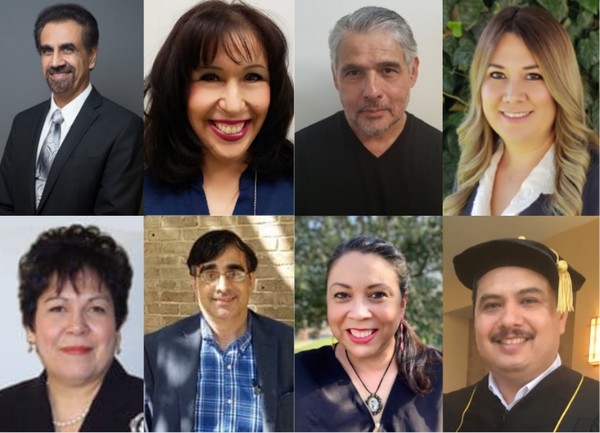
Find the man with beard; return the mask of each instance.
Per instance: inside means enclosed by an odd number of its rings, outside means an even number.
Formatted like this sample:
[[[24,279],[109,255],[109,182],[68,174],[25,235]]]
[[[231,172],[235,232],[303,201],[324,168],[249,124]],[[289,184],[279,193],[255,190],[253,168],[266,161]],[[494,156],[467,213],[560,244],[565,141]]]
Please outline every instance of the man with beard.
[[[96,64],[99,35],[96,19],[83,7],[73,4],[61,4],[46,8],[38,15],[34,28],[35,44],[41,59],[43,74],[52,92],[50,99],[15,116],[0,166],[0,214],[42,215],[137,214],[140,205],[142,186],[142,122],[139,117],[105,98],[90,83],[90,74]]]
[[[584,277],[552,249],[541,243],[521,237],[517,239],[498,239],[482,243],[469,248],[454,258],[454,266],[457,277],[473,294],[475,339],[479,353],[490,369],[490,373],[477,383],[444,396],[444,431],[599,431],[599,383],[563,365],[559,353],[560,336],[564,333],[569,311],[573,311],[573,292],[579,290],[585,281]]]
[[[298,132],[296,136],[295,211],[301,215],[424,215],[441,214],[442,167],[441,163],[442,149],[441,133],[406,111],[411,89],[418,77],[419,60],[417,56],[417,46],[410,28],[404,19],[393,11],[379,7],[365,7],[339,19],[329,36],[329,45],[334,85],[339,92],[343,110]]]
[[[199,313],[145,336],[145,422],[149,431],[293,431],[293,328],[248,310],[248,302],[255,283],[257,258],[253,250],[234,233],[227,230],[216,230],[204,234],[192,246],[187,263],[200,309]]]

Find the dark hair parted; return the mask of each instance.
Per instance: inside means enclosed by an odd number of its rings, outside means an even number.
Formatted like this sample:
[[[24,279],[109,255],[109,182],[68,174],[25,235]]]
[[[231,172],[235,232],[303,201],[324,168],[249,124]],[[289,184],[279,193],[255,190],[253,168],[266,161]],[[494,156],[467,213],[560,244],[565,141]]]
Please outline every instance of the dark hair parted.
[[[243,241],[236,233],[228,230],[215,230],[207,233],[196,240],[190,251],[187,262],[190,274],[194,277],[197,273],[198,266],[214,260],[223,253],[226,248],[230,246],[234,246],[240,250],[246,257],[247,272],[255,272],[258,262],[256,255],[250,246]]]
[[[423,395],[432,391],[431,386],[434,373],[433,365],[442,361],[442,357],[439,351],[423,343],[410,326],[407,321],[402,319],[403,331],[404,350],[400,350],[400,346],[398,342],[400,338],[401,326],[396,333],[396,361],[402,378],[414,393]],[[410,282],[410,274],[405,257],[397,248],[387,241],[374,237],[357,237],[340,244],[333,253],[327,264],[327,279],[334,264],[344,255],[351,252],[358,252],[364,254],[374,254],[382,258],[392,266],[398,277],[398,284],[402,296],[407,293]]]
[[[116,328],[120,329],[128,314],[127,301],[133,274],[126,251],[115,242],[113,238],[93,226],[73,225],[69,227],[62,227],[51,229],[41,234],[26,254],[21,257],[19,264],[19,298],[23,324],[33,330],[38,299],[51,283],[56,275],[57,293],[61,293],[66,282],[70,282],[77,293],[79,291],[76,283],[78,275],[85,270],[90,270],[96,273],[102,285],[108,289],[114,303]]]
[[[37,17],[34,27],[34,37],[37,50],[39,54],[41,48],[40,37],[42,31],[45,25],[50,23],[70,21],[74,21],[82,27],[82,38],[85,49],[89,52],[94,48],[98,46],[99,36],[98,24],[95,18],[88,10],[77,4],[56,4],[43,9]]]
[[[270,103],[265,122],[248,150],[248,164],[265,177],[272,178],[293,173],[293,144],[286,138],[293,115],[293,86],[287,70],[287,42],[282,32],[272,20],[257,10],[242,3],[229,4],[218,0],[209,0],[198,4],[183,15],[176,23],[156,56],[150,73],[145,80],[144,94],[147,99],[144,127],[145,163],[151,176],[155,181],[178,188],[185,188],[194,182],[199,176],[204,153],[203,146],[189,122],[187,115],[187,101],[192,73],[200,67],[210,65],[221,48],[234,63],[239,63],[243,60],[251,61],[256,48],[262,49],[268,62],[270,95]]]

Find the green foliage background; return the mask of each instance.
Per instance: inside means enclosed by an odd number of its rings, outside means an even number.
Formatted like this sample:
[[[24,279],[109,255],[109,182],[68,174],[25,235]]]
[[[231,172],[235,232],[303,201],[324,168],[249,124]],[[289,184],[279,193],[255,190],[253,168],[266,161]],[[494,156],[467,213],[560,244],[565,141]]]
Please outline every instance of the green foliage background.
[[[320,328],[326,326],[326,263],[337,245],[353,237],[363,235],[379,237],[390,242],[400,249],[406,257],[413,282],[410,286],[406,319],[413,327],[421,339],[438,348],[442,346],[442,217],[366,217],[295,217],[295,320],[296,330],[308,327]]]
[[[444,0],[443,5],[444,38],[443,47],[443,88],[444,100],[443,104],[444,140],[444,196],[451,193],[459,155],[456,128],[462,121],[470,97],[468,76],[474,50],[480,34],[491,17],[504,8],[513,5],[537,5],[545,8],[563,25],[570,37],[576,51],[584,86],[586,111],[593,127],[598,130],[599,120],[598,103],[599,47],[598,18],[598,0]]]

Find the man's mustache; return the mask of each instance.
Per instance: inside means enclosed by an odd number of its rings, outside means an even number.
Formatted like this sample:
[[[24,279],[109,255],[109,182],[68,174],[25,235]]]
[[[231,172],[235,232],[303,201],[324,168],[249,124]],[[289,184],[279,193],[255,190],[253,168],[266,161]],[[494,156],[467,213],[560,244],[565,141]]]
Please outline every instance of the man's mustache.
[[[364,111],[367,109],[371,109],[386,110],[391,111],[393,107],[388,104],[380,104],[378,101],[374,100],[370,100],[365,102],[357,108],[359,113]]]
[[[75,71],[73,67],[69,65],[62,65],[64,66],[56,67],[49,67],[47,70],[46,74],[47,76],[56,74],[67,73],[72,73]]]
[[[514,328],[503,328],[493,333],[489,338],[494,342],[499,342],[504,339],[511,338],[520,338],[531,339],[536,335],[531,331],[527,331],[520,328],[512,327]]]

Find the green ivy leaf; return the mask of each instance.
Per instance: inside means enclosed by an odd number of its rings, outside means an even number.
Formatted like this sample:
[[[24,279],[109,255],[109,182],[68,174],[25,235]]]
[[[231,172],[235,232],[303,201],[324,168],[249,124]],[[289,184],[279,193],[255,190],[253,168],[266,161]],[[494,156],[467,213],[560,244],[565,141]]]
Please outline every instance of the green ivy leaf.
[[[486,11],[486,7],[481,0],[463,0],[457,3],[455,10],[457,14],[456,21],[461,21],[463,30],[471,30],[475,25],[479,19],[481,14]]]
[[[593,13],[596,14],[598,13],[598,0],[578,0],[579,4],[584,8]]]
[[[546,9],[560,22],[566,17],[568,12],[568,8],[566,0],[538,0],[539,4]]]
[[[599,63],[599,48],[598,31],[594,32],[591,32],[588,37],[579,40],[576,50],[577,54],[578,61],[585,71],[590,71],[592,66]]]
[[[447,25],[450,30],[451,28],[454,38],[458,38],[462,37],[462,23],[459,21],[449,21]]]
[[[473,57],[473,53],[475,48],[475,44],[471,40],[467,38],[461,38],[459,44],[458,48],[454,51],[453,58],[453,65],[458,67],[462,67],[465,69],[470,66]]]

